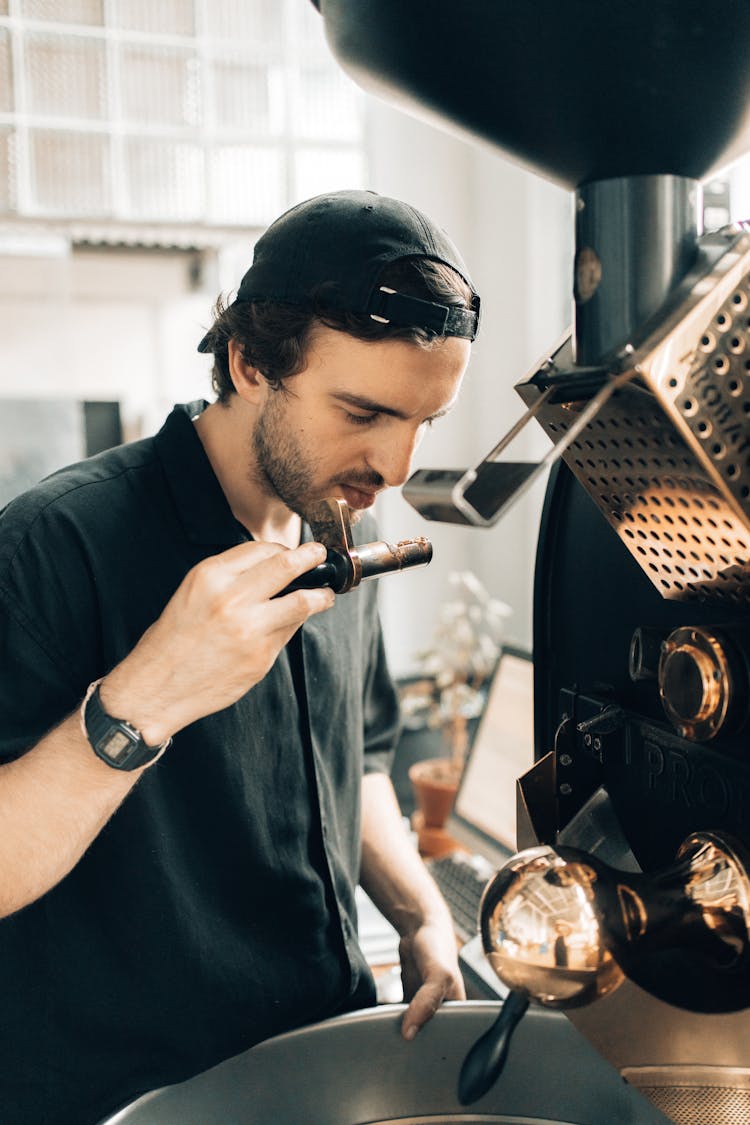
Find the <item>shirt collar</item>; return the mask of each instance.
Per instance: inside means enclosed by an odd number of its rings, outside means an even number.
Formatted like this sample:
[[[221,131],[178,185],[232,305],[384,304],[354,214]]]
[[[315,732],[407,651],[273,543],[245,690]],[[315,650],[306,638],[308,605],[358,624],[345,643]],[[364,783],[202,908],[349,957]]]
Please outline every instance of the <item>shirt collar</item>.
[[[204,399],[189,403],[175,405],[155,439],[155,446],[181,523],[189,541],[195,543],[234,546],[248,536],[236,521],[202,444],[192,420],[208,405]]]

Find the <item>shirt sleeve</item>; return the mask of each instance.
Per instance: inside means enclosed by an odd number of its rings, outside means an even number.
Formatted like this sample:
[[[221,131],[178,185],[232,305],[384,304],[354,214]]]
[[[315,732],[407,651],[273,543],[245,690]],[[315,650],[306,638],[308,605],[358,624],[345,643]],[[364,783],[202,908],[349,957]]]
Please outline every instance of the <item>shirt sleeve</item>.
[[[78,706],[88,683],[98,675],[95,657],[97,632],[92,624],[96,593],[80,543],[62,518],[56,518],[52,504],[36,515],[32,496],[31,500],[22,497],[5,509],[0,527],[0,761],[19,757]]]
[[[18,607],[13,605],[4,592],[0,590],[0,762],[18,758],[63,718],[73,710],[79,700],[80,692],[55,653],[32,631]]]
[[[396,688],[389,671],[375,597],[371,605],[372,627],[368,664],[365,670],[363,707],[364,723],[364,773],[390,773],[396,746],[400,731],[400,712]]]

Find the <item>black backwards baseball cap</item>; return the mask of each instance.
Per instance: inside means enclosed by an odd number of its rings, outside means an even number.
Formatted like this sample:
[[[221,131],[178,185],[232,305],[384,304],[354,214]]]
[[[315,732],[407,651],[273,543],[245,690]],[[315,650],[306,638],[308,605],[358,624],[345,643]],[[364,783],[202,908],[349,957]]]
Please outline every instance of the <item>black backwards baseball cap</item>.
[[[384,267],[400,259],[427,258],[450,267],[475,291],[461,257],[448,236],[427,216],[404,202],[366,190],[346,190],[318,195],[291,208],[271,224],[255,244],[253,262],[241,281],[234,303],[271,300],[298,305],[310,304],[312,294],[325,284],[325,305],[352,313],[368,315],[379,322],[426,329],[440,336],[454,336],[473,340],[478,333],[480,300],[474,293],[471,308],[449,306],[403,294],[377,284]],[[199,344],[198,351],[209,351],[209,334]]]

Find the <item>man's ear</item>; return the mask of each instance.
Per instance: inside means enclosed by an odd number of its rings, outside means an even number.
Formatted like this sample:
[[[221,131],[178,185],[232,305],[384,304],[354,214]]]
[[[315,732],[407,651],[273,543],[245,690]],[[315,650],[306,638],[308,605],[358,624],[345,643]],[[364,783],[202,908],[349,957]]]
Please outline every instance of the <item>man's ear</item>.
[[[236,392],[240,398],[255,405],[260,405],[265,399],[269,391],[269,384],[260,371],[245,360],[243,356],[241,346],[233,337],[228,342],[228,362],[230,376]]]

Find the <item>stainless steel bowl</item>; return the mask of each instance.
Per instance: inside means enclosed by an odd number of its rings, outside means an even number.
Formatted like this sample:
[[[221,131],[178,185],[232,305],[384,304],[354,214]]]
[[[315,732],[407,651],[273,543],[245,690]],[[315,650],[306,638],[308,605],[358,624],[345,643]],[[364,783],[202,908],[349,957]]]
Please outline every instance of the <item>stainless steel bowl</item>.
[[[339,1017],[271,1039],[184,1083],[149,1093],[109,1118],[101,1125],[396,1125],[562,1125],[667,1125],[667,1119],[620,1077],[559,1012],[532,1008],[517,1029],[505,1070],[495,1086],[471,1107],[462,1107],[457,1100],[458,1074],[469,1047],[498,1017],[498,1002],[470,1001],[446,1004],[411,1044],[399,1036],[403,1005],[385,1006]]]

